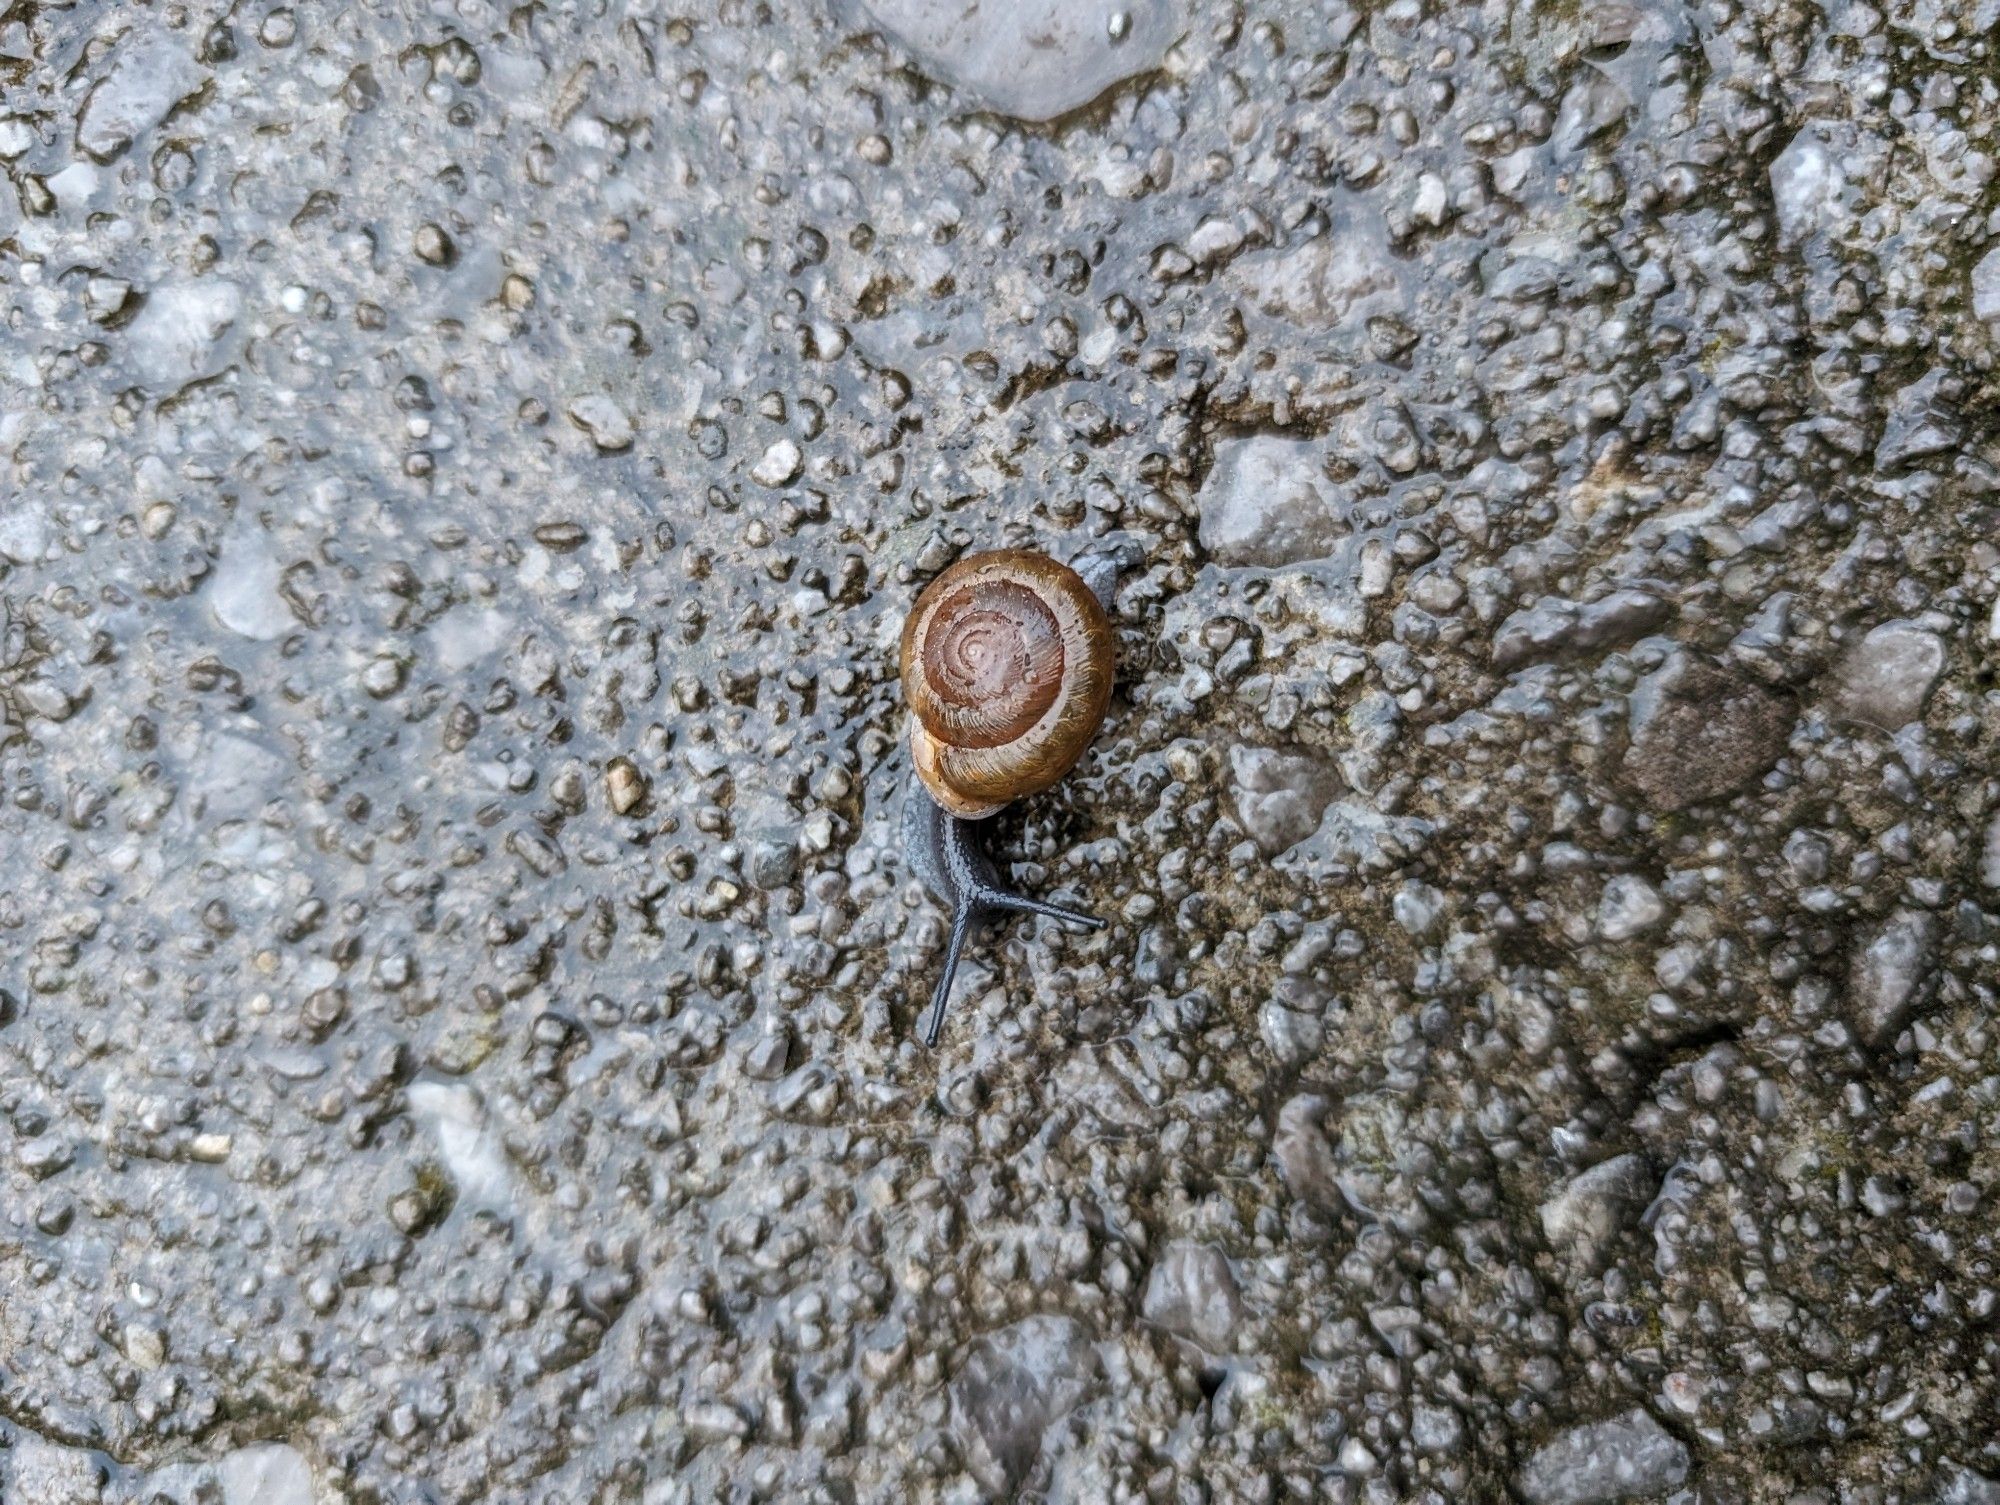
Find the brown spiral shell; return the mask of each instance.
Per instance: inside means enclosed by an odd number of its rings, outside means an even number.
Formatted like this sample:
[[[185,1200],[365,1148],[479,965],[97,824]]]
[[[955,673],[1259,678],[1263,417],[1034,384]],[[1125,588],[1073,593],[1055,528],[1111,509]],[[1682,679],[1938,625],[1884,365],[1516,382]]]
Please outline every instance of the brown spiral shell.
[[[1113,680],[1116,639],[1104,609],[1084,581],[1070,567],[1032,551],[1006,550],[966,556],[946,570],[924,590],[907,620],[900,644],[903,691],[913,713],[911,744],[916,773],[943,809],[963,818],[986,816],[1012,800],[1045,790],[1063,777],[1086,749],[1107,711]]]

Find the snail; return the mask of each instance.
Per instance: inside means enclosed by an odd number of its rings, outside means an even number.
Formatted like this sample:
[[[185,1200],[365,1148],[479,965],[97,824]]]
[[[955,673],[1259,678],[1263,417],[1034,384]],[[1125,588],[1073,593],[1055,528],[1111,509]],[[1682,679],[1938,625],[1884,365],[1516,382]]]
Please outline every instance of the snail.
[[[1105,923],[1094,915],[1022,896],[1005,888],[979,842],[976,823],[1014,800],[1042,792],[1057,783],[1081,757],[1107,713],[1115,664],[1115,638],[1106,608],[1120,571],[1136,563],[1140,552],[1130,540],[1120,540],[1066,565],[1039,553],[1012,549],[970,555],[948,568],[919,595],[901,638],[901,683],[911,711],[910,746],[915,779],[904,800],[903,847],[907,862],[926,888],[953,911],[944,967],[932,997],[924,1039],[935,1046],[962,950],[975,924],[996,911],[1036,914],[1092,929]]]

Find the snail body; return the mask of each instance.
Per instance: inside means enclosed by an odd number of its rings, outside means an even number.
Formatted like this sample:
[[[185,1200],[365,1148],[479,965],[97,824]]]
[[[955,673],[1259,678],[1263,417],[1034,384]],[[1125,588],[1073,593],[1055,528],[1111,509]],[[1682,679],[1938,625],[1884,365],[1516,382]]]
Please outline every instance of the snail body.
[[[968,556],[945,571],[920,595],[901,636],[903,690],[913,712],[910,737],[915,782],[906,797],[902,831],[904,855],[912,871],[954,914],[944,967],[932,998],[925,1042],[935,1045],[961,951],[976,922],[995,911],[1034,913],[1094,929],[1105,923],[1097,917],[1007,891],[978,841],[976,822],[1016,799],[1044,791],[1061,779],[1083,755],[1108,710],[1115,663],[1115,637],[1105,608],[1120,569],[1136,562],[1137,549],[1128,544],[1081,558],[1075,568],[1030,551],[1006,550]]]

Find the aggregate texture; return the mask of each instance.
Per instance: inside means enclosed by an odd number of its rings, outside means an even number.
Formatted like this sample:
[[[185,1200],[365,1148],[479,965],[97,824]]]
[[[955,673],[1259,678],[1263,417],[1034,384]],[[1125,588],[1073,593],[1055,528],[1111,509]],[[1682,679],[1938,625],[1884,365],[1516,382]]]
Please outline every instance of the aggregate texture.
[[[2000,762],[2000,390],[2000,0],[1406,0],[966,6],[957,0],[15,2],[0,13],[0,1187],[0,1499],[11,1505],[658,1505],[758,1501],[1972,1505],[2000,1500]],[[1118,694],[1076,773],[989,823],[999,863],[1024,891],[1095,908],[1102,932],[1010,920],[972,949],[938,1050],[915,1041],[945,928],[895,844],[908,771],[896,636],[922,584],[975,548],[1079,550],[1118,534],[1142,560],[1117,591]]]

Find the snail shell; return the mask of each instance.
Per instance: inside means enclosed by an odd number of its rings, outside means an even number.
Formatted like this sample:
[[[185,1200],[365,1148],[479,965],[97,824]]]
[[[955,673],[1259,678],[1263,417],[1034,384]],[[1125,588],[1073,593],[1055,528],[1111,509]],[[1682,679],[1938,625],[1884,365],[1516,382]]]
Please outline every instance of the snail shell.
[[[1071,770],[1095,734],[1108,708],[1115,661],[1115,637],[1103,606],[1076,570],[1038,553],[1007,549],[967,556],[943,572],[921,594],[904,628],[901,645],[901,681],[912,712],[911,743],[915,772],[941,808],[961,818],[975,819],[1051,786]]]

